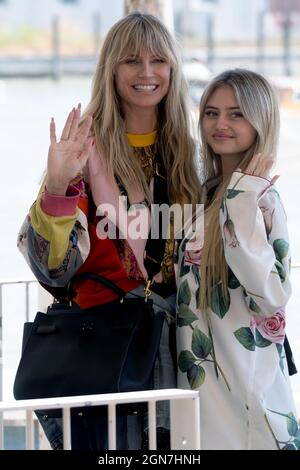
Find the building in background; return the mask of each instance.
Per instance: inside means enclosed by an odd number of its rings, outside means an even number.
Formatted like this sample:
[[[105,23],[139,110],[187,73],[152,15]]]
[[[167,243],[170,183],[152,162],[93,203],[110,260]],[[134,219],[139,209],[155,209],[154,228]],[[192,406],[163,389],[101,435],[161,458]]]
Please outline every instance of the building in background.
[[[51,20],[54,15],[60,15],[69,26],[73,24],[73,28],[83,29],[87,32],[92,30],[91,16],[96,13],[100,15],[101,31],[104,35],[112,24],[120,18],[123,14],[123,0],[47,0],[38,1],[36,0],[0,0],[0,35],[2,29],[16,29],[25,25],[39,29],[51,29]]]
[[[251,0],[251,2],[238,0],[174,0],[175,23],[175,27],[181,34],[205,39],[207,32],[207,17],[211,14],[214,18],[214,38],[216,42],[241,41],[251,42],[256,41],[258,33],[260,15],[264,13],[265,17],[264,34],[268,37],[276,38],[281,37],[282,20],[280,10],[285,11],[285,5],[289,5],[293,15],[293,20],[291,25],[294,29],[296,34],[300,37],[300,0]]]
[[[204,62],[211,71],[217,72],[227,66],[244,66],[253,68],[263,73],[289,76],[300,75],[300,0],[254,0],[249,1],[234,0],[136,0],[135,4],[159,6],[164,22],[172,29],[173,23],[176,34],[183,46],[185,56],[189,59],[196,59]],[[55,78],[66,71],[80,71],[88,73],[98,52],[102,39],[111,25],[124,15],[127,0],[45,0],[39,2],[35,0],[0,0],[0,51],[1,69],[7,71],[6,76],[11,75],[16,70],[11,62],[8,65],[7,59],[20,57],[34,59],[41,57],[52,61],[52,73]],[[68,66],[63,60],[70,57],[76,61],[83,60],[79,67]],[[50,67],[46,66],[43,70],[47,71]]]
[[[207,15],[214,15],[214,38],[215,42],[226,41],[255,41],[258,33],[258,17],[262,12],[266,12],[265,33],[268,37],[280,37],[282,24],[279,12],[286,5],[291,5],[293,16],[291,27],[294,28],[294,33],[300,37],[300,0],[253,0],[249,1],[233,0],[172,0],[163,0],[166,5],[172,4],[172,8],[168,7],[167,11],[174,15],[176,31],[180,34],[200,38],[206,38],[207,31]],[[60,15],[67,26],[90,32],[93,28],[91,17],[95,13],[99,14],[101,33],[104,35],[111,25],[123,15],[124,9],[124,0],[58,0],[45,1],[27,0],[0,0],[0,31],[16,29],[26,25],[33,28],[44,29],[51,29],[51,18],[55,15]]]

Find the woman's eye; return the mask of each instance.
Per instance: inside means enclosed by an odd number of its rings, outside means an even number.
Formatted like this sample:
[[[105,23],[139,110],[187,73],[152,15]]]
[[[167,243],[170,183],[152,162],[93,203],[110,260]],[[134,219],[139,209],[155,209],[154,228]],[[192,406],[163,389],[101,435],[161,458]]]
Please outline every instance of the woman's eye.
[[[154,57],[153,62],[158,63],[164,63],[167,61],[165,59],[161,58],[155,58]]]
[[[217,112],[210,110],[209,110],[205,112],[205,116],[210,117],[216,117],[218,115]]]
[[[132,59],[126,59],[125,63],[131,65],[131,64],[135,64],[137,63],[137,59],[130,58]]]
[[[233,114],[232,112],[232,117],[235,118],[243,118],[243,114],[239,112],[234,112]]]

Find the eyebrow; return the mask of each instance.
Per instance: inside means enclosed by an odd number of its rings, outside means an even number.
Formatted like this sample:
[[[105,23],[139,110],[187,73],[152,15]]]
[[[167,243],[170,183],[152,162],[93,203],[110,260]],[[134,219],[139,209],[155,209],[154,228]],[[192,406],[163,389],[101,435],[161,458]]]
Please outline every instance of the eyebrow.
[[[214,109],[218,110],[220,108],[214,107],[216,106],[207,105],[206,104],[205,109],[210,108],[210,109]],[[232,106],[234,107],[229,107],[225,109],[231,110],[240,109],[240,107],[238,106]]]
[[[142,58],[145,56],[141,56],[139,53],[137,54],[132,53],[127,56],[126,57],[126,58],[130,57],[131,58]],[[153,55],[155,54],[152,54],[148,56],[151,58],[161,57],[160,56],[159,54]]]

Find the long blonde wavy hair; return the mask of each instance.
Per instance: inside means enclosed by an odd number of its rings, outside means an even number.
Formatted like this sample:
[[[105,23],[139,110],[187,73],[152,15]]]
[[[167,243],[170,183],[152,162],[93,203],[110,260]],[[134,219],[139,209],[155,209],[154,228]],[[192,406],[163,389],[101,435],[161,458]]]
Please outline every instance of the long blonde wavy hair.
[[[187,89],[185,81],[182,75],[181,63],[176,44],[166,27],[156,18],[150,14],[132,13],[119,21],[110,29],[103,44],[93,81],[91,100],[85,111],[83,118],[88,114],[93,116],[93,132],[95,136],[97,148],[103,155],[106,160],[107,168],[111,170],[121,182],[127,190],[133,187],[142,191],[145,196],[149,198],[149,189],[144,175],[137,161],[133,157],[133,152],[127,141],[124,119],[114,81],[114,74],[117,66],[131,54],[138,56],[141,51],[146,50],[153,54],[169,61],[171,68],[171,75],[168,93],[158,105],[156,151],[162,158],[167,171],[170,202],[182,204],[188,203],[193,204],[199,203],[201,192],[196,169],[194,143],[191,137],[189,117],[187,110]]]
[[[205,212],[208,221],[208,225],[205,230],[205,241],[201,258],[201,287],[198,302],[200,308],[206,310],[211,306],[211,288],[220,283],[221,291],[223,298],[228,299],[228,274],[224,254],[223,244],[219,219],[219,212],[224,194],[232,175],[223,178],[220,154],[216,154],[208,144],[202,130],[202,124],[208,100],[217,88],[227,86],[233,89],[237,102],[243,115],[256,131],[256,137],[250,148],[246,150],[242,160],[238,166],[244,172],[254,155],[261,152],[262,156],[272,156],[275,161],[276,157],[280,122],[277,96],[271,84],[261,75],[252,71],[243,69],[233,69],[224,72],[214,78],[209,84],[202,95],[200,103],[199,129],[201,140],[206,193],[206,207]]]

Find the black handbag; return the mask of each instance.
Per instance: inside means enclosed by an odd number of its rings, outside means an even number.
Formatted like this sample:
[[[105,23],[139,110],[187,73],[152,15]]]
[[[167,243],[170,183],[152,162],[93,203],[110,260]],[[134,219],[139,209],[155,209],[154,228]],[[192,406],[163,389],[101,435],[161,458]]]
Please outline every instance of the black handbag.
[[[154,366],[159,346],[164,319],[164,312],[154,313],[152,300],[145,298],[125,298],[125,292],[106,278],[92,273],[81,273],[72,280],[91,279],[99,281],[116,292],[120,299],[91,308],[83,309],[76,304],[53,303],[46,313],[38,312],[33,322],[24,324],[22,352],[14,383],[14,396],[17,400],[93,394],[144,390],[153,388],[152,379]]]

